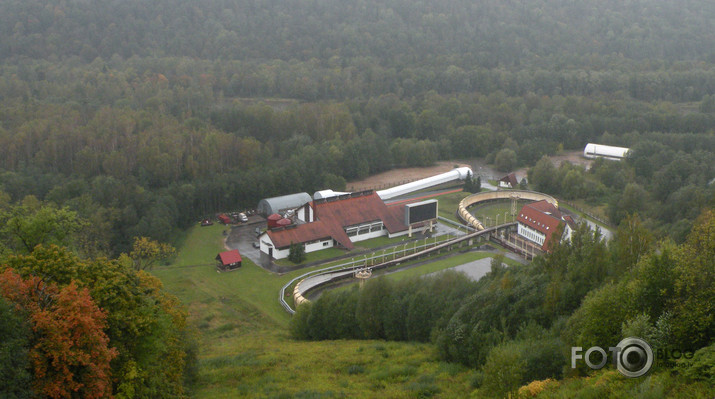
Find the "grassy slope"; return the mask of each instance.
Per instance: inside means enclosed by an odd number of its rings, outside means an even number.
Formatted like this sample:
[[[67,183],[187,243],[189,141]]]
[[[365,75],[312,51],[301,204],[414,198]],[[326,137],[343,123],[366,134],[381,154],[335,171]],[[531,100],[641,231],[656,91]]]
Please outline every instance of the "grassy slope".
[[[433,347],[427,344],[368,341],[339,341],[305,342],[291,340],[287,331],[289,317],[278,304],[276,297],[280,287],[296,275],[310,269],[279,276],[267,272],[246,260],[242,269],[229,273],[217,273],[213,265],[214,255],[223,249],[221,226],[203,228],[195,227],[189,231],[174,263],[170,266],[155,269],[153,273],[163,281],[167,290],[180,298],[190,311],[190,322],[199,332],[200,375],[193,395],[197,398],[281,397],[326,398],[334,397],[395,398],[429,397],[460,398],[470,396],[474,372],[461,366],[439,361]],[[712,390],[702,383],[687,385],[663,372],[644,379],[627,379],[612,371],[602,370],[590,378],[571,379],[543,386],[536,382],[530,386],[543,397],[610,397],[629,398],[634,396],[660,398],[671,397],[707,397]],[[446,262],[424,266],[419,274],[444,267]],[[470,257],[481,254],[472,253],[456,255]]]
[[[423,344],[364,341],[301,342],[292,340],[287,331],[289,316],[279,305],[276,297],[281,286],[295,276],[309,269],[280,276],[268,273],[246,259],[239,270],[228,273],[216,273],[212,258],[222,249],[221,227],[191,228],[172,266],[154,269],[154,274],[163,281],[167,290],[178,296],[189,309],[191,323],[197,328],[200,338],[200,374],[195,394],[197,398],[272,397],[412,397],[428,392],[441,392],[437,397],[463,397],[471,391],[469,384],[472,372],[460,366],[439,362],[431,345]]]

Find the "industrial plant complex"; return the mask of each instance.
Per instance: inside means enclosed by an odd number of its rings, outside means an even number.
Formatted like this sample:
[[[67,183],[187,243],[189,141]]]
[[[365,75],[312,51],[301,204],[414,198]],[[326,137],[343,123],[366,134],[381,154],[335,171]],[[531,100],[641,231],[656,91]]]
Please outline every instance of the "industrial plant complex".
[[[252,246],[259,250],[261,264],[287,258],[296,246],[305,254],[331,248],[353,250],[358,242],[379,237],[395,238],[403,236],[412,237],[413,233],[432,231],[437,224],[438,214],[438,203],[437,199],[422,200],[439,193],[447,187],[460,185],[473,173],[469,167],[458,167],[448,172],[378,191],[368,190],[353,192],[335,191],[328,189],[318,191],[311,195],[304,192],[262,199],[257,206],[257,213],[265,218],[266,228],[256,228],[257,240]],[[573,218],[561,212],[555,199],[545,194],[517,190],[519,183],[513,172],[496,181],[499,187],[489,186],[492,191],[470,196],[462,201],[456,213],[461,222],[477,231],[486,229],[480,221],[465,208],[497,201],[512,200],[511,221],[504,215],[503,223],[508,226],[493,238],[501,241],[504,246],[529,258],[540,253],[549,252],[554,242],[568,240],[576,226]],[[583,156],[590,159],[597,158],[620,160],[628,155],[630,149],[589,143],[584,149]],[[240,253],[217,256],[222,271],[240,267]],[[516,199],[531,201],[517,209],[514,204]]]

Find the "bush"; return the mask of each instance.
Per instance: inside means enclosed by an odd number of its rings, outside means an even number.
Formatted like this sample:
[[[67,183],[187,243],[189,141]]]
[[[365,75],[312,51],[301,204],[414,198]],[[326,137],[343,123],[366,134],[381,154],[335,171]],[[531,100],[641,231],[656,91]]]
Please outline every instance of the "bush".
[[[694,381],[707,381],[711,386],[715,386],[715,344],[711,344],[710,346],[704,347],[696,351],[691,359],[681,358],[677,363],[677,369],[687,378]]]

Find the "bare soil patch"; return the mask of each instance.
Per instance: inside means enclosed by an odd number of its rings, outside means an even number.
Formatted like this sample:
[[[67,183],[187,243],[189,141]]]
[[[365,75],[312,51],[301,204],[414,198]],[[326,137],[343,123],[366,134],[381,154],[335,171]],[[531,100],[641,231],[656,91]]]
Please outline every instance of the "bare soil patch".
[[[462,162],[442,161],[431,167],[420,167],[395,169],[374,175],[361,180],[347,182],[346,187],[348,191],[358,191],[371,189],[378,190],[400,185],[408,182],[425,178],[450,171],[456,166],[461,167],[465,166],[469,167],[470,165]]]

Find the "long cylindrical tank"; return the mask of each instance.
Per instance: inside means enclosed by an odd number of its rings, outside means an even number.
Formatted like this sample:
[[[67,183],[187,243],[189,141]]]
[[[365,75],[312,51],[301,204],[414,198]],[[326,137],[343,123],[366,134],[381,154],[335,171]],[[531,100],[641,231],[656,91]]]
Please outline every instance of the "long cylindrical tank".
[[[469,167],[460,167],[444,173],[430,177],[376,192],[382,200],[386,200],[397,197],[427,188],[435,186],[457,180],[465,180],[469,174],[473,174]]]
[[[601,157],[609,159],[621,159],[625,158],[629,150],[629,148],[611,146],[589,143],[584,147],[584,157],[591,159]]]

